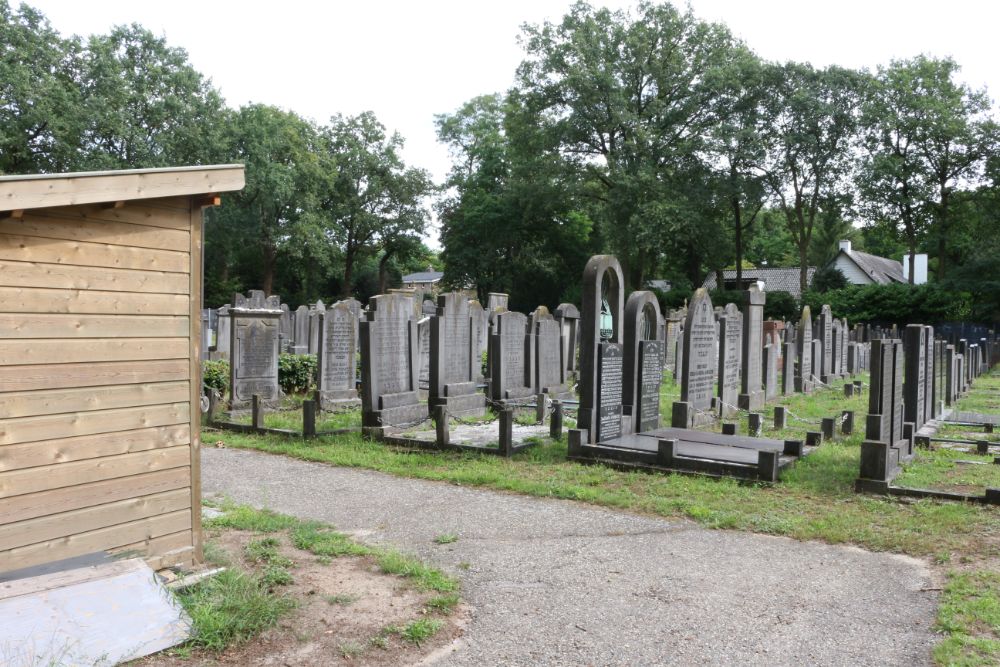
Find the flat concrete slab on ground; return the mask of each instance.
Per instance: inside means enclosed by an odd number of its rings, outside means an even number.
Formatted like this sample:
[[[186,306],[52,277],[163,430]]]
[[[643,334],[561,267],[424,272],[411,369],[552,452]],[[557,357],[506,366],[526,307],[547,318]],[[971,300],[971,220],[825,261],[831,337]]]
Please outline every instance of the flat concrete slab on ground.
[[[394,545],[460,577],[463,597],[474,610],[463,639],[435,663],[448,666],[515,665],[927,665],[936,637],[932,630],[937,604],[929,570],[921,560],[859,549],[731,531],[709,530],[686,521],[641,516],[568,501],[534,498],[318,464],[254,452],[228,449],[204,449],[203,492],[297,516],[328,522],[366,542]],[[433,544],[434,536],[455,533],[459,541],[445,545]]]

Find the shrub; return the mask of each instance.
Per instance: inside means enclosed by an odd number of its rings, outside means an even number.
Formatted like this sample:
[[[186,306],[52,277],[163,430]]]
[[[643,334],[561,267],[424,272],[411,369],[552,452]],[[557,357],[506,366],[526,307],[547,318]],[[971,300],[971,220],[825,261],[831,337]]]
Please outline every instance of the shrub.
[[[809,305],[814,315],[818,313],[823,304],[830,304],[834,317],[846,317],[850,323],[859,322],[907,324],[916,322],[932,325],[948,321],[963,321],[969,318],[972,311],[972,298],[968,293],[948,290],[934,283],[919,285],[900,284],[849,286],[845,288],[822,293],[810,291],[803,294],[803,304]]]
[[[830,266],[819,270],[815,273],[812,284],[812,290],[822,293],[845,288],[849,285],[846,277],[838,268]]]
[[[287,394],[306,393],[316,385],[317,357],[313,355],[280,354],[279,359],[278,380],[282,391]]]
[[[230,369],[228,361],[225,360],[203,361],[203,385],[205,388],[214,389],[219,392],[220,396],[225,396],[229,388],[229,383]]]
[[[801,313],[798,304],[793,295],[786,291],[770,291],[766,293],[766,301],[764,307],[764,315],[765,319],[794,321],[800,319]]]

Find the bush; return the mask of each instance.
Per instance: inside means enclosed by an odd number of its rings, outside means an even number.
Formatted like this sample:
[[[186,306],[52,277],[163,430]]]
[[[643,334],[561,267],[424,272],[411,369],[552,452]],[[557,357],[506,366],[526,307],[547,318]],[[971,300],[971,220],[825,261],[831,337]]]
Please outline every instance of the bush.
[[[812,290],[822,293],[845,288],[849,285],[846,277],[838,268],[830,266],[819,270],[814,275],[812,286]]]
[[[824,293],[810,291],[803,294],[803,305],[809,305],[814,315],[818,313],[823,304],[829,304],[834,317],[841,318],[846,317],[849,323],[862,322],[885,324],[921,323],[931,325],[949,321],[967,321],[972,312],[972,297],[968,293],[948,290],[934,283],[921,285],[895,284],[882,285],[878,284],[858,286],[854,285]]]
[[[764,307],[764,315],[765,319],[796,321],[801,317],[800,309],[796,300],[793,295],[786,291],[774,291],[766,293],[766,299]]]
[[[280,387],[285,394],[305,393],[315,386],[317,371],[317,356],[309,354],[304,355],[286,354],[280,354],[279,359],[278,378]]]
[[[215,389],[221,396],[225,396],[229,389],[229,385],[230,369],[228,361],[225,360],[203,361],[203,384],[204,388]]]

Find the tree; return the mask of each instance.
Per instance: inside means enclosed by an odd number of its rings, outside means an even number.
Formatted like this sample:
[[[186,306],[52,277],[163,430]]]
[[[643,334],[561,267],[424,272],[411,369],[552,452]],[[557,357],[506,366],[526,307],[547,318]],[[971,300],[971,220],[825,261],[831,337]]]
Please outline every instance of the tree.
[[[698,21],[690,10],[683,14],[669,4],[640,3],[634,17],[626,12],[597,9],[578,1],[560,23],[523,27],[523,42],[528,55],[518,69],[518,87],[528,108],[537,115],[537,123],[568,164],[593,185],[587,192],[601,236],[620,259],[629,285],[640,286],[664,256],[664,239],[689,238],[712,194],[703,184],[708,169],[699,156],[708,130],[717,120],[717,82],[722,68],[736,55],[736,42],[724,26]]]
[[[773,66],[769,70],[771,94],[767,98],[767,122],[772,129],[767,138],[767,152],[762,171],[764,178],[785,219],[798,251],[801,291],[807,291],[809,251],[817,218],[825,203],[838,200],[847,189],[844,181],[850,167],[849,145],[857,125],[856,109],[862,80],[856,72],[833,66],[818,71],[808,64],[787,63]]]
[[[12,10],[7,0],[0,0],[0,173],[17,174],[67,171],[73,167],[79,142],[81,111],[81,94],[75,78],[80,47],[77,38],[63,39],[51,26],[42,14],[24,4],[17,10]]]
[[[399,155],[404,141],[399,134],[387,135],[384,127],[370,111],[356,116],[335,116],[323,131],[326,154],[318,198],[317,213],[329,237],[339,247],[343,262],[342,297],[351,297],[355,265],[362,256],[374,254],[377,250],[398,252],[404,237],[418,238],[423,232],[430,217],[423,201],[433,192],[433,185],[426,171],[406,166]]]

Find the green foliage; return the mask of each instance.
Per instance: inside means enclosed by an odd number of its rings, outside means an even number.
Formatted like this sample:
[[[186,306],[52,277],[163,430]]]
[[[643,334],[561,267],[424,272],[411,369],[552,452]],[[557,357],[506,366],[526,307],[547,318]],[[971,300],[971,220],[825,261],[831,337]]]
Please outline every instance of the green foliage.
[[[435,619],[424,618],[412,622],[405,626],[400,633],[403,638],[418,645],[430,638],[442,627],[443,623],[440,619]]]
[[[203,376],[204,380],[203,383],[205,387],[213,389],[219,392],[220,396],[225,396],[229,390],[230,374],[230,367],[228,361],[220,359],[221,360],[208,360],[202,362]]]
[[[934,660],[941,665],[967,666],[995,664],[1000,660],[1000,574],[986,570],[959,573],[951,573],[943,594],[937,618],[937,630],[945,634],[946,638],[934,648]]]
[[[812,290],[816,292],[822,293],[845,288],[849,284],[846,277],[841,270],[834,266],[829,266],[817,270],[813,277]]]
[[[737,307],[742,309],[743,305],[744,295],[742,291],[738,290],[728,290],[716,289],[710,291],[710,296],[713,306],[724,306],[729,303],[734,303]]]
[[[765,319],[769,319],[791,321],[795,321],[801,316],[801,311],[797,302],[793,295],[785,291],[769,291],[766,295],[766,300],[764,308],[764,315]]]
[[[283,392],[287,394],[299,394],[306,393],[316,385],[317,355],[306,354],[302,355],[292,354],[280,354],[278,362],[278,382]]]
[[[913,322],[935,324],[943,322],[968,320],[972,314],[972,299],[968,293],[950,291],[934,283],[914,286],[901,284],[851,286],[822,293],[814,291],[806,292],[803,297],[803,305],[809,305],[813,313],[818,313],[823,304],[829,304],[835,317],[846,317],[850,323],[862,322],[907,324]]]

